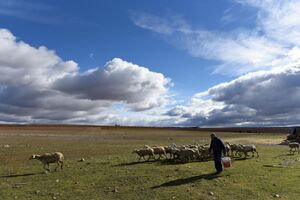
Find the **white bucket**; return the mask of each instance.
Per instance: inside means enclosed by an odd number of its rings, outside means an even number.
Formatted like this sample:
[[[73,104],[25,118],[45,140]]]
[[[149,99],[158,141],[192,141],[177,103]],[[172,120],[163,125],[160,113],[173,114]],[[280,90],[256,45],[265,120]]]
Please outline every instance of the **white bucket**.
[[[222,159],[222,163],[224,167],[224,168],[228,168],[231,167],[231,158],[229,157],[223,157]]]

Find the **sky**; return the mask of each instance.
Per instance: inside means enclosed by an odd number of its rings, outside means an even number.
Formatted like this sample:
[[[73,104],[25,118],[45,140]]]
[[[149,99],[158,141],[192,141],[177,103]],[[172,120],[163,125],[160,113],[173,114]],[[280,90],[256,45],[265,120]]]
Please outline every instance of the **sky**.
[[[151,1],[147,0],[85,0],[0,0],[0,123],[50,123],[77,124],[155,126],[189,126],[212,127],[235,126],[291,126],[300,124],[300,14],[300,2],[296,0],[172,0]]]

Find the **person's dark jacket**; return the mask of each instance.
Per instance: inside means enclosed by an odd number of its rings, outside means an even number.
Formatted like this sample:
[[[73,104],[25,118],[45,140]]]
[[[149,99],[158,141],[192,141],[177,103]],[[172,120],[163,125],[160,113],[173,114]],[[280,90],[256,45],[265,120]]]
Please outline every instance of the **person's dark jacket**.
[[[225,147],[225,146],[221,140],[219,138],[215,137],[215,138],[211,140],[210,149],[209,147],[210,152],[213,150],[214,157],[216,158],[220,158],[222,156],[222,152],[224,153],[226,152]]]

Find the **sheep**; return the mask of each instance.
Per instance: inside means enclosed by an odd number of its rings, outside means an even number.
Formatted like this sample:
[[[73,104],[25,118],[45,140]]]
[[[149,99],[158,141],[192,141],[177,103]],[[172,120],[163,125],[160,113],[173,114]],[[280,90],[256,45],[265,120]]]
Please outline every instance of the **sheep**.
[[[225,156],[229,156],[231,149],[230,144],[227,142],[224,143],[225,147],[225,152],[226,150],[225,155]]]
[[[137,149],[133,150],[132,154],[133,153],[136,153],[139,157],[139,162],[142,157],[146,162],[145,156],[149,156],[147,160],[148,162],[150,159],[151,158],[155,159],[154,152],[155,151],[151,148],[145,148],[143,149]]]
[[[201,158],[200,153],[198,147],[196,148],[189,148],[193,150],[194,154],[193,155],[194,159],[200,159]]]
[[[200,156],[201,159],[206,159],[210,157],[211,157],[211,153],[209,149],[210,147],[210,145],[206,144],[204,145],[202,145],[198,146],[198,149]]]
[[[295,151],[298,151],[299,154],[299,143],[295,142],[291,142],[289,143],[290,153],[295,153]]]
[[[178,152],[181,150],[176,147],[172,147],[170,150],[170,155],[171,155],[170,159],[174,158],[172,159],[178,159]]]
[[[63,168],[64,155],[62,153],[58,152],[53,152],[55,153],[46,153],[42,155],[34,154],[28,159],[31,159],[29,160],[36,159],[42,162],[43,166],[43,170],[44,169],[50,172],[51,171],[49,165],[51,163],[57,163],[57,167],[55,169],[56,172],[59,166],[62,170]],[[47,169],[46,167],[47,165]]]
[[[233,156],[239,154],[241,157],[241,148],[242,148],[241,144],[231,144],[227,142],[228,146],[229,145],[231,153],[231,157],[235,157]],[[234,153],[235,151],[235,155]]]
[[[175,146],[171,145],[172,146],[164,146],[164,147],[166,154],[169,154],[169,159],[175,158],[174,157],[173,150],[176,149]]]
[[[177,150],[175,154],[176,154],[179,160],[184,161],[188,161],[194,158],[195,152],[193,149],[180,149],[182,150]]]
[[[166,159],[167,157],[166,152],[164,147],[160,146],[153,146],[152,148],[154,151],[154,155],[159,155],[158,159],[159,161],[161,157],[164,156]]]
[[[240,153],[244,153],[245,157],[249,156],[248,155],[248,152],[252,152],[252,157],[254,157],[254,153],[256,152],[258,158],[259,156],[257,149],[256,151],[256,146],[252,144],[253,145],[239,145],[239,149],[238,152]]]

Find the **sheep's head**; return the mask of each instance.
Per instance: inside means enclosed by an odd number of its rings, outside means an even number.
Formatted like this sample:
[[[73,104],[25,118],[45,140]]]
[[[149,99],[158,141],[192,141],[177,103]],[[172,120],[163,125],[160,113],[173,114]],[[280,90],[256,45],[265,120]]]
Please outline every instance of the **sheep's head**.
[[[32,154],[34,155],[30,156],[29,160],[36,159],[37,155],[36,154]]]
[[[132,154],[137,153],[138,150],[136,149],[135,148],[132,152]]]

